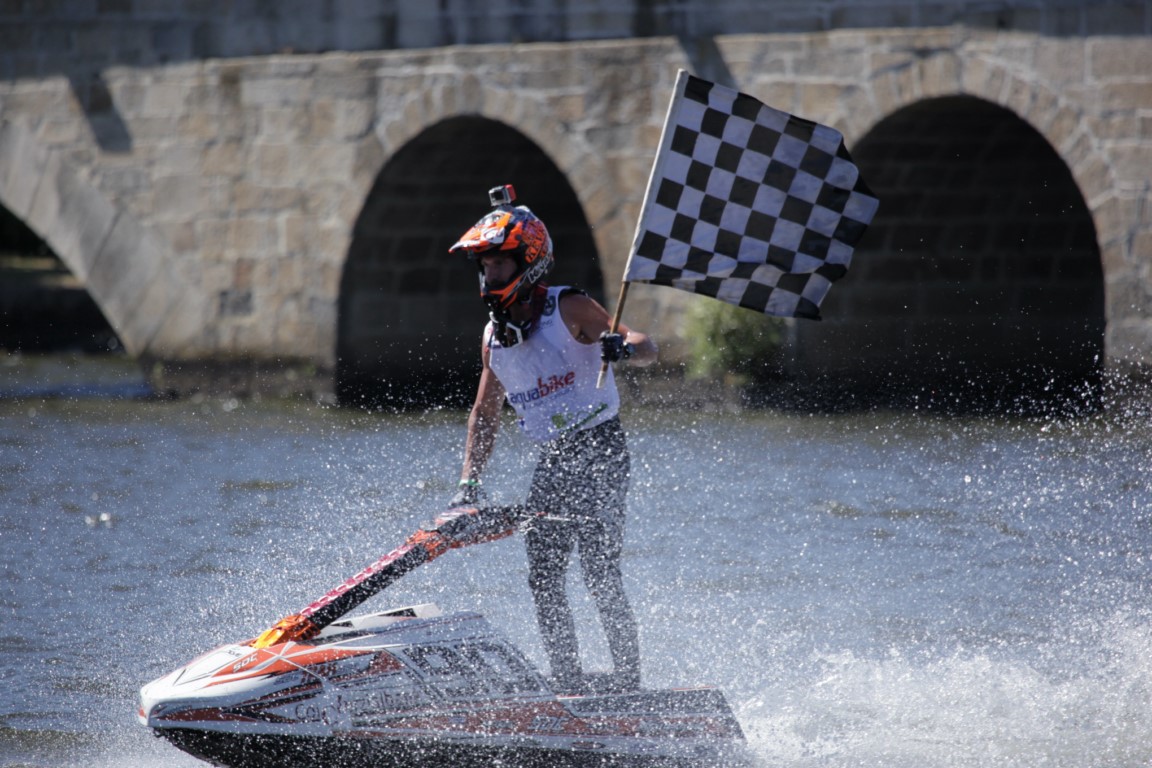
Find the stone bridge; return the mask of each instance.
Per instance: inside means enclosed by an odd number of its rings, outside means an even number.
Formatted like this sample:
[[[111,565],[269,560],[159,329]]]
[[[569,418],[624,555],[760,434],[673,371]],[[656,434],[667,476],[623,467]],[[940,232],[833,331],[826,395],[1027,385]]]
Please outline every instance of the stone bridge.
[[[509,24],[480,17],[466,1],[451,12],[412,2],[370,11],[353,2],[308,16],[329,5],[271,4],[104,2],[0,4],[0,38],[0,203],[42,237],[87,289],[129,352],[142,360],[160,385],[184,389],[222,381],[233,388],[338,391],[348,401],[375,387],[413,402],[466,401],[472,393],[483,313],[472,268],[447,254],[447,247],[487,208],[486,189],[508,181],[549,226],[557,248],[556,282],[577,282],[613,306],[674,78],[680,67],[736,87],[774,106],[838,128],[883,204],[850,272],[824,303],[825,322],[792,324],[786,349],[789,373],[877,387],[909,378],[994,389],[1026,372],[1048,380],[1094,381],[1102,372],[1141,373],[1152,363],[1152,2],[963,3],[774,2],[716,2],[622,3],[618,19],[593,2],[522,4],[484,6]],[[686,356],[685,311],[697,298],[664,288],[634,286],[623,319],[658,335],[669,369]]]

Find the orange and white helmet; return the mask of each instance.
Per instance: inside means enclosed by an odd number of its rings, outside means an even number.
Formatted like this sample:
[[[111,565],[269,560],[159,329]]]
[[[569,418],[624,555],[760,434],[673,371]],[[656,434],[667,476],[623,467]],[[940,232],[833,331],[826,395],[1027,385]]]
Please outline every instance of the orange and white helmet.
[[[505,316],[513,304],[530,300],[534,286],[542,280],[554,264],[552,242],[544,223],[525,206],[512,206],[516,193],[510,184],[490,189],[489,196],[494,210],[478,221],[450,248],[448,252],[462,251],[476,261],[480,274],[480,293],[494,316]],[[513,276],[501,285],[488,284],[480,260],[481,255],[494,251],[507,254],[514,259],[516,266]]]

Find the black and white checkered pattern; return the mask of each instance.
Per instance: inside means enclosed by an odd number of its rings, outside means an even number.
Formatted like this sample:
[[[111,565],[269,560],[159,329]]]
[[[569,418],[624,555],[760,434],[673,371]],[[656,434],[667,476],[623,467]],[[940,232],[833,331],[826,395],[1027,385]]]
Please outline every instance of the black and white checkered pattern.
[[[673,286],[776,316],[820,319],[819,305],[833,282],[845,274],[855,247],[879,207],[845,148],[842,135],[836,130],[773,109],[749,96],[680,71],[666,121],[624,280]]]

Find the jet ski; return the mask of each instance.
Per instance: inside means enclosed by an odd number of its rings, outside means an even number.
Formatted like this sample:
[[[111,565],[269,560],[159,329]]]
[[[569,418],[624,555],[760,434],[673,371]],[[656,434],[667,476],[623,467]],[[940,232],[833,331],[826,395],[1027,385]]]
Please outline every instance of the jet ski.
[[[512,643],[477,612],[444,613],[430,603],[342,619],[347,612],[406,573],[451,549],[508,535],[532,519],[520,506],[453,509],[398,547],[300,612],[284,618],[255,638],[217,648],[141,688],[138,720],[180,749],[213,764],[234,768],[402,766],[736,766],[748,763],[743,733],[722,692],[712,687],[620,691],[610,677],[588,679],[579,690],[557,690]]]

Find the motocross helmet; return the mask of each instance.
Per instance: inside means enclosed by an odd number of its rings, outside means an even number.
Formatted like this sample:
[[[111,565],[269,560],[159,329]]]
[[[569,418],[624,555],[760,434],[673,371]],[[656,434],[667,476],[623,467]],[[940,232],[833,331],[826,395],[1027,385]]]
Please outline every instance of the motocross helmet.
[[[476,262],[479,271],[480,292],[495,321],[507,323],[509,310],[516,304],[530,301],[535,287],[551,269],[554,263],[552,242],[544,223],[525,206],[512,206],[516,193],[510,184],[490,189],[489,196],[493,210],[474,225],[450,248],[450,252],[463,251]],[[490,252],[504,253],[512,257],[515,263],[515,271],[510,279],[498,285],[485,280],[481,257]]]

